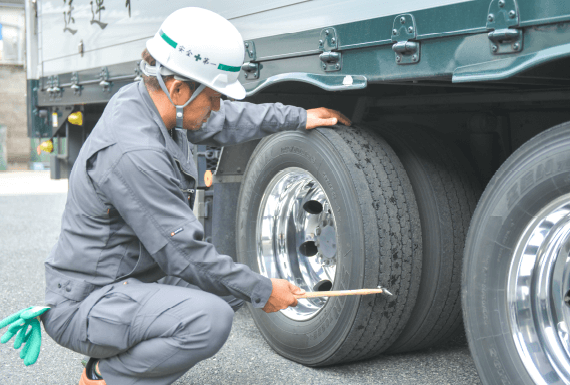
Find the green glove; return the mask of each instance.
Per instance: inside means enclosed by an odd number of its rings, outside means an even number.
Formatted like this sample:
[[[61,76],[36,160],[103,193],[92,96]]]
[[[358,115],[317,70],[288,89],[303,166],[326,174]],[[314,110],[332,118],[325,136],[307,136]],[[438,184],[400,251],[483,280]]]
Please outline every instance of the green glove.
[[[0,343],[7,343],[15,334],[14,348],[19,349],[24,343],[25,345],[20,354],[20,358],[24,360],[24,364],[27,366],[34,364],[38,358],[41,346],[41,333],[40,320],[39,316],[51,308],[47,307],[36,306],[24,309],[8,317],[0,322],[0,329],[10,325],[0,340]]]

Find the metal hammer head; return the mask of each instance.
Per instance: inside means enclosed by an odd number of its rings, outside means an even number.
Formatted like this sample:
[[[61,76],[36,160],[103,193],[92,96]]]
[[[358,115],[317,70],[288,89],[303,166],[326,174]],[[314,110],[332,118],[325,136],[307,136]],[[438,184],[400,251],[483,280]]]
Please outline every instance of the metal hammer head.
[[[382,289],[384,294],[392,296],[393,294],[387,289],[381,286],[378,286],[378,289]]]

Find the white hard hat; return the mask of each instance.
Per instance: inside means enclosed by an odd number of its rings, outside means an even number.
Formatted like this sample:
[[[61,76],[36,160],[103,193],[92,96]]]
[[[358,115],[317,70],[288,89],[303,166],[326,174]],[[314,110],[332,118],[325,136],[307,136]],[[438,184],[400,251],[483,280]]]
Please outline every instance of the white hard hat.
[[[213,12],[205,9],[194,7],[188,7],[177,10],[167,17],[154,37],[147,41],[146,46],[150,54],[163,66],[175,74],[198,82],[234,99],[243,99],[246,93],[238,78],[244,56],[244,44],[240,33],[228,20]]]

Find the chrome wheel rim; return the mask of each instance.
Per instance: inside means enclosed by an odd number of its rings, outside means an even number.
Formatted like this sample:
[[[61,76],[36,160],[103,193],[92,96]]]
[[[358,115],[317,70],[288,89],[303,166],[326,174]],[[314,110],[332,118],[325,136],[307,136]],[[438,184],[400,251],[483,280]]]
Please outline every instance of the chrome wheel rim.
[[[334,284],[337,260],[337,234],[334,213],[325,192],[314,176],[306,170],[295,167],[290,167],[279,172],[269,183],[262,197],[257,219],[256,233],[257,259],[260,273],[266,277],[285,279],[309,292],[319,290],[330,290]],[[300,299],[297,307],[291,307],[281,311],[288,318],[298,321],[306,320],[315,316],[326,304],[328,298],[314,298],[312,299]]]
[[[529,224],[518,241],[509,271],[507,297],[510,316],[510,325],[517,350],[530,376],[536,384],[552,384],[557,383],[570,384],[570,339],[568,334],[570,322],[570,193],[553,201],[544,207]]]

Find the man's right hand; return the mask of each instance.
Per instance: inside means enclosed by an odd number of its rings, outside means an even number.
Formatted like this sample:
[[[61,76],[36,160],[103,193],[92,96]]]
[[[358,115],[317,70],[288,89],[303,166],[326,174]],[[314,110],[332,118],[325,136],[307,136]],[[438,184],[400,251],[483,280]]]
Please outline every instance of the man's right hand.
[[[290,306],[297,306],[297,300],[294,295],[304,294],[306,291],[292,284],[288,281],[283,279],[277,279],[271,278],[273,287],[271,295],[262,310],[268,313],[270,313],[285,309]]]

